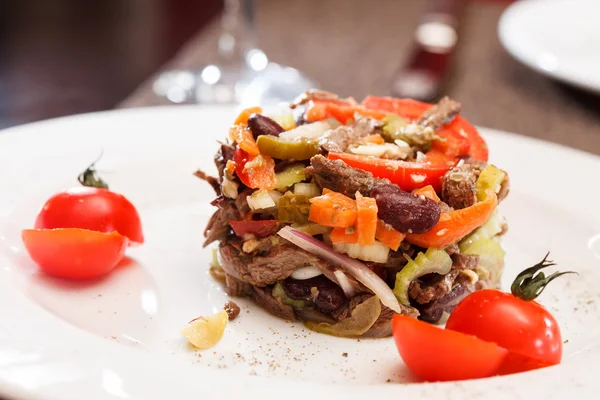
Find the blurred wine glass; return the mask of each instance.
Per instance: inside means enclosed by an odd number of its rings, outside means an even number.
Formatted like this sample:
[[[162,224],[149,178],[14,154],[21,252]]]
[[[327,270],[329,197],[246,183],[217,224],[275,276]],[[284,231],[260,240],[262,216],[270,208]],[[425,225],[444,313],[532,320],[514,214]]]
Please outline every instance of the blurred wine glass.
[[[259,48],[256,36],[254,12],[255,0],[225,0],[221,21],[220,33],[217,44],[218,56],[214,63],[192,70],[170,70],[163,73],[156,79],[153,86],[154,92],[169,102],[178,104],[183,103],[216,104],[269,105],[291,101],[299,94],[311,88],[316,88],[318,84],[296,69],[269,61],[267,55]]]

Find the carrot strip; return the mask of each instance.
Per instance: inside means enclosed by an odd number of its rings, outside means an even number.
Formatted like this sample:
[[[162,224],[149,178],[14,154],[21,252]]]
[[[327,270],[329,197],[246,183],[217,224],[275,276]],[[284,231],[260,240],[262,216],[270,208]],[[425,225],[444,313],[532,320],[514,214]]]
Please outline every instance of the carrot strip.
[[[384,139],[383,138],[380,134],[371,134],[373,135],[364,136],[366,137],[362,138],[362,141],[369,143],[377,144],[381,144],[385,143]]]
[[[261,107],[250,107],[252,108],[247,108],[241,111],[234,123],[236,125],[247,125],[248,121],[248,119],[252,114],[256,113],[260,114],[263,111]]]
[[[237,142],[240,148],[245,151],[252,156],[256,156],[260,153],[258,147],[250,129],[248,127],[241,125],[235,125],[230,128],[229,133],[230,137],[233,141]]]
[[[311,204],[309,212],[309,220],[318,224],[325,226],[334,227],[349,228],[355,224],[357,216],[356,202],[353,199],[336,192],[329,191],[320,196],[310,199]]]
[[[427,185],[427,186],[413,190],[413,194],[419,195],[423,195],[433,200],[437,203],[439,203],[440,199],[434,189],[431,185]]]
[[[333,244],[353,244],[358,242],[359,238],[358,232],[355,230],[350,230],[343,228],[335,227],[332,231],[330,237]]]
[[[358,192],[356,193],[357,215],[357,221],[356,226],[358,234],[358,241],[361,246],[372,245],[375,243],[375,236],[377,225],[377,216],[378,208],[375,199],[363,196]]]
[[[442,213],[438,223],[430,230],[422,234],[408,234],[405,239],[411,243],[426,248],[432,247],[441,249],[460,240],[475,229],[483,224],[490,216],[496,207],[498,202],[497,197],[493,192],[488,191],[488,197],[484,200],[477,203],[467,208],[452,211],[448,213]]]
[[[404,239],[406,235],[394,229],[381,220],[378,220],[375,234],[375,238],[381,242],[394,251],[398,250],[399,246]]]

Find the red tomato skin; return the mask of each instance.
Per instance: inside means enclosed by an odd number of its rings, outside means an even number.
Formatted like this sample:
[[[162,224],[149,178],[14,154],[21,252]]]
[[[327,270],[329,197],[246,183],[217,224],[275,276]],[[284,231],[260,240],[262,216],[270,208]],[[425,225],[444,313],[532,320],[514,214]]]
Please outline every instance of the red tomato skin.
[[[105,233],[118,232],[136,244],[140,244],[144,242],[141,220],[137,211],[133,204],[122,195],[105,189],[86,187],[76,187],[52,196],[44,205],[38,214],[34,227],[40,229],[77,228],[91,230]]]
[[[128,243],[128,238],[115,232],[107,234],[88,230],[73,228],[65,228],[63,229],[30,229],[22,231],[22,239],[26,249],[32,259],[45,273],[56,277],[77,280],[84,280],[97,278],[109,273],[123,259]]]
[[[493,376],[505,359],[507,351],[493,343],[486,342],[475,337],[452,331],[445,330],[411,317],[400,315],[395,315],[392,321],[392,329],[397,348],[403,360],[409,369],[420,378],[430,382],[439,381],[448,381],[483,378]]]
[[[527,358],[531,359],[530,366],[545,366],[559,364],[562,358],[562,339],[558,323],[550,313],[545,308],[535,301],[525,301],[510,294],[491,289],[487,289],[472,293],[459,303],[452,313],[447,322],[446,329],[452,330],[475,336],[483,340],[496,343],[510,352],[516,354],[513,358],[520,358],[519,364],[525,364],[522,359]]]

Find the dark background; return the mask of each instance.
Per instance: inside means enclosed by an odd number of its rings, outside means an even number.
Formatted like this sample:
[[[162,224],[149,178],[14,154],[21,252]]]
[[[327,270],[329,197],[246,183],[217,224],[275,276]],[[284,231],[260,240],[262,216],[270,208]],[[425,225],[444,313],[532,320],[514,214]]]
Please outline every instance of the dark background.
[[[65,115],[112,108],[173,56],[187,40],[204,27],[210,19],[219,13],[224,0],[0,0],[0,128],[32,121]]]

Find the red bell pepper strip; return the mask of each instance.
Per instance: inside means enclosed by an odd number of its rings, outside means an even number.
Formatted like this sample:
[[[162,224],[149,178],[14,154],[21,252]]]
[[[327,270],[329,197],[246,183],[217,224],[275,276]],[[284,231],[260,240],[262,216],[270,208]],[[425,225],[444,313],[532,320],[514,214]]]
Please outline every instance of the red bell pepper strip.
[[[488,150],[487,145],[474,126],[461,116],[457,116],[454,120],[437,131],[437,135],[446,140],[433,143],[433,148],[440,150],[449,156],[453,157],[457,157],[469,155],[473,158],[487,162],[488,158]],[[387,97],[383,97],[367,96],[361,104],[364,108],[374,110],[400,115],[410,121],[417,119],[418,117],[434,105],[427,103],[411,99],[398,99]]]
[[[375,177],[386,178],[404,190],[409,191],[431,184],[438,193],[441,189],[441,177],[455,164],[426,162],[422,163],[383,159],[346,153],[329,153],[328,158],[333,160],[338,159],[342,160],[351,167],[371,172]]]
[[[234,154],[235,169],[236,173],[242,182],[247,186],[251,188],[269,190],[274,189],[277,185],[274,160],[270,156],[262,155],[252,156],[242,149],[238,148]]]
[[[278,220],[247,220],[237,221],[231,220],[233,221],[229,221],[232,228],[236,235],[242,238],[247,234],[252,234],[259,238],[263,238],[269,236],[274,233],[278,225]]]

